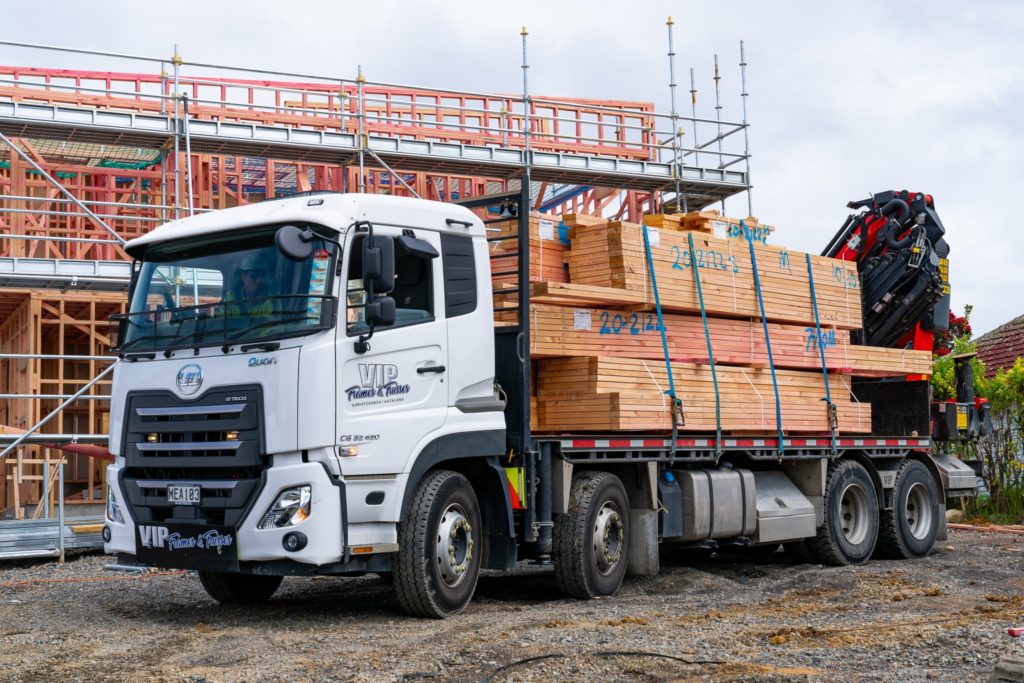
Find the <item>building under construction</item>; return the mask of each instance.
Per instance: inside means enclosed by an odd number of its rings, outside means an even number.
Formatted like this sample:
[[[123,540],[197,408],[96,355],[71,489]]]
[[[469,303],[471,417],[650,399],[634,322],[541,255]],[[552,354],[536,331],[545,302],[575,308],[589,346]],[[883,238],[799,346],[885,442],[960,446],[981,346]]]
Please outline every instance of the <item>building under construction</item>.
[[[80,538],[67,531],[62,517],[56,535],[32,546],[30,521],[52,519],[67,506],[103,504],[110,375],[113,364],[110,315],[124,312],[131,264],[121,245],[174,218],[314,190],[381,193],[454,201],[518,190],[528,182],[533,209],[546,214],[594,214],[635,221],[667,204],[685,211],[724,207],[726,198],[750,190],[743,45],[731,84],[742,93],[743,115],[723,119],[717,62],[714,74],[704,74],[708,116],[697,117],[695,76],[690,72],[690,113],[676,110],[676,78],[669,22],[670,112],[658,112],[651,102],[559,98],[533,95],[524,76],[522,93],[501,95],[372,82],[357,72],[346,77],[285,74],[188,62],[175,51],[162,59],[0,42],[0,351],[0,515],[17,533],[0,537],[0,556],[49,553],[99,530],[95,525],[79,523]],[[101,64],[103,69],[35,68],[31,64],[56,60],[71,66]],[[735,200],[731,213],[749,215],[749,203]]]

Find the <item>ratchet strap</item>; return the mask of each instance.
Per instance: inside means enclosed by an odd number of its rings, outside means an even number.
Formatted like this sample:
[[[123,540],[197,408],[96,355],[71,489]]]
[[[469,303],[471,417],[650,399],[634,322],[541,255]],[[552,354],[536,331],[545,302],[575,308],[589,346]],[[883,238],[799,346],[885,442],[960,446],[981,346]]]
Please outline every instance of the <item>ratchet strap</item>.
[[[668,375],[669,390],[664,393],[670,397],[672,406],[673,420],[670,456],[670,461],[674,459],[677,448],[678,427],[685,424],[682,403],[675,393],[674,379],[667,342],[666,328],[664,322],[650,244],[648,229],[646,225],[642,225],[644,244],[649,273],[652,284],[658,321],[658,327],[660,332],[665,363]]]
[[[816,338],[815,343],[818,349],[824,378],[827,409],[831,440],[831,451],[834,456],[837,452],[837,414],[836,407],[831,400],[828,373],[826,363],[817,302],[813,277],[811,257],[809,253],[805,253],[810,291],[810,295],[815,322],[815,328]]]
[[[687,233],[690,262],[694,275],[699,300],[704,332],[712,375],[715,398],[716,432],[716,454],[721,456],[722,450],[721,409],[721,403],[716,370],[702,290],[700,274],[694,252],[692,233]]]
[[[748,242],[751,264],[758,301],[769,363],[775,396],[779,457],[784,456],[784,440],[781,413],[781,405],[776,373],[774,363],[768,326],[761,287],[759,278],[755,251],[751,234],[742,219],[740,223],[742,231]]]

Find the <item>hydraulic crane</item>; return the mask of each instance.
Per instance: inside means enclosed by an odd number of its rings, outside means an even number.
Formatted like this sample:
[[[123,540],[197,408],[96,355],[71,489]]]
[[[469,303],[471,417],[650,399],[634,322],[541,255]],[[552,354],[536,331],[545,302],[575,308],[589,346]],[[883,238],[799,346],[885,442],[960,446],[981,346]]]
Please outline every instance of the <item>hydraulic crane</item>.
[[[864,200],[848,202],[848,208],[865,210],[850,216],[823,252],[827,256],[856,262],[863,291],[864,326],[862,343],[879,346],[932,350],[933,333],[948,330],[948,315],[950,307],[950,291],[948,279],[948,245],[944,239],[945,230],[936,212],[932,195],[904,191],[878,193]]]
[[[822,253],[826,256],[856,262],[861,282],[863,319],[862,344],[932,351],[935,333],[948,331],[950,296],[948,261],[949,247],[944,238],[945,229],[938,215],[932,195],[904,190],[878,193],[866,199],[848,202],[847,207],[862,211],[850,215]],[[954,357],[957,396],[945,402],[932,403],[930,431],[934,439],[942,441],[968,440],[991,432],[988,401],[974,396],[970,353]],[[907,387],[922,387],[922,377],[906,377]],[[861,392],[872,391],[873,385],[861,385]]]

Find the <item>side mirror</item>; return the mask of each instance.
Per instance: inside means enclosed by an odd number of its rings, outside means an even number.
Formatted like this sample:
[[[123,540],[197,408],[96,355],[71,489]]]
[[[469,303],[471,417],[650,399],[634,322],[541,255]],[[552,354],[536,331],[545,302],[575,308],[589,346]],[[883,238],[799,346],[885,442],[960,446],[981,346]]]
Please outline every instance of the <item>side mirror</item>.
[[[376,294],[386,294],[394,290],[395,280],[395,254],[394,239],[389,236],[371,235],[364,237],[362,244],[362,265],[364,285],[367,291]]]
[[[378,296],[364,306],[364,319],[369,329],[367,334],[361,335],[354,344],[355,351],[359,354],[366,353],[370,348],[369,341],[373,335],[374,329],[377,325],[384,326],[393,325],[396,319],[396,303],[394,297],[384,296]]]
[[[372,325],[388,326],[393,325],[396,319],[396,303],[394,297],[382,296],[365,305],[365,318],[366,322]]]
[[[299,262],[307,260],[313,253],[313,242],[316,237],[312,231],[292,225],[285,225],[278,229],[275,235],[275,242],[278,249],[285,257],[292,261]]]

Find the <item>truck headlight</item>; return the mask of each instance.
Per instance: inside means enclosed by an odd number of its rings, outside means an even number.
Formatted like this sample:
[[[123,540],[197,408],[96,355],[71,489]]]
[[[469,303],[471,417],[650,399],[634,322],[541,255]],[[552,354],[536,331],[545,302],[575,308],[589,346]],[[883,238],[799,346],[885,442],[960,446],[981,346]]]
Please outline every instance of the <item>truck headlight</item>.
[[[123,515],[111,488],[108,487],[108,491],[106,509],[106,520],[119,524],[124,524],[125,522]]]
[[[267,510],[258,526],[259,529],[269,529],[289,527],[300,523],[309,517],[311,505],[311,485],[304,485],[286,489],[281,492],[272,506]]]

